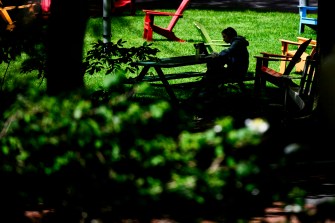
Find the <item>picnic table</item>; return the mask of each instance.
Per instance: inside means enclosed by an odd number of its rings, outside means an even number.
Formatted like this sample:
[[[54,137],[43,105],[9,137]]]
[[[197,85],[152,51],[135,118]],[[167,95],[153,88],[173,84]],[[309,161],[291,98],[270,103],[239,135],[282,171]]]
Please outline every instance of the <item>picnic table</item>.
[[[206,63],[213,58],[209,55],[210,56],[198,55],[188,55],[184,56],[180,56],[165,58],[161,58],[156,61],[152,60],[138,61],[133,63],[135,65],[143,67],[138,76],[132,80],[136,83],[143,81],[161,81],[166,90],[169,96],[173,102],[179,102],[171,86],[168,81],[168,80],[203,76],[206,73],[202,72],[192,72],[194,71],[187,72],[168,74],[164,73],[162,68],[171,68],[185,66],[189,66],[202,64]],[[153,76],[148,75],[150,67],[154,69],[157,75]],[[190,66],[190,70],[194,70],[192,69]]]

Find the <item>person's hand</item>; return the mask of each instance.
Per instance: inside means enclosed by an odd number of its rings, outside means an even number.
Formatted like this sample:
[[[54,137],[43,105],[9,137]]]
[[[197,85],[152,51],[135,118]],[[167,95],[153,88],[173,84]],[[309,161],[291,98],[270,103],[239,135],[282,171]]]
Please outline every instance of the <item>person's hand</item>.
[[[216,52],[212,52],[211,55],[212,58],[218,57],[219,55],[220,54]]]

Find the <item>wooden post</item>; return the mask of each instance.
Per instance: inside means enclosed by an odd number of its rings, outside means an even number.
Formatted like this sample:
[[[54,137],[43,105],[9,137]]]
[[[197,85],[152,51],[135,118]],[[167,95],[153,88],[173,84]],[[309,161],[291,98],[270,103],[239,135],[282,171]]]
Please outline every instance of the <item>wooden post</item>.
[[[113,0],[103,0],[103,42],[106,43],[111,41],[111,15],[112,7],[111,1]]]
[[[309,0],[299,0],[299,6],[308,6],[309,4]]]

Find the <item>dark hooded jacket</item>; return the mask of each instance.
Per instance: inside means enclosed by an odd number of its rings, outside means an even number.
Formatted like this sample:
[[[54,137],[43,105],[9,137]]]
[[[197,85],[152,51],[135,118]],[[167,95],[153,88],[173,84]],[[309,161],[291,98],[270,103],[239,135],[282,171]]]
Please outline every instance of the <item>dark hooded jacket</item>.
[[[234,75],[244,75],[247,73],[249,65],[249,53],[247,48],[249,45],[249,43],[244,36],[238,36],[233,38],[230,46],[219,53],[220,61],[221,59],[224,64],[227,64],[229,72],[231,72],[233,76]]]

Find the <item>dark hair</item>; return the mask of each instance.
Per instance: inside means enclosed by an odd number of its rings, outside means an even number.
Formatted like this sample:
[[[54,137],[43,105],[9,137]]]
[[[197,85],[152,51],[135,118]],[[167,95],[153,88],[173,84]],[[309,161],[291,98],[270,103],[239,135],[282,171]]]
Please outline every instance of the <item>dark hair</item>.
[[[230,37],[236,37],[237,36],[237,32],[234,28],[230,27],[226,27],[228,28],[222,30],[222,35],[223,33]]]

